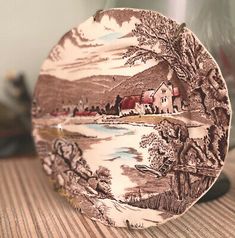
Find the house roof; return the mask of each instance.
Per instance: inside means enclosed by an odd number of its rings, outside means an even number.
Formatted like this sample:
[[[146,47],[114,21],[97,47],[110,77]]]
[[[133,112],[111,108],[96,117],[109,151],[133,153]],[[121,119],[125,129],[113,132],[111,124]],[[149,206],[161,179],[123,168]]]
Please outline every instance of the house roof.
[[[152,89],[147,90],[142,92],[142,94],[140,95],[135,95],[127,96],[123,97],[122,102],[121,100],[120,106],[121,110],[130,109],[134,109],[136,105],[136,103],[145,104],[153,104],[154,98],[154,96],[163,85],[165,85],[169,90],[173,90],[172,91],[172,95],[176,97],[180,95],[179,88],[177,87],[175,87],[172,89],[172,84],[166,83],[168,82],[162,81],[156,90]]]
[[[170,84],[170,85],[164,81],[163,82],[162,81],[156,90],[155,89],[155,93],[163,86],[161,85],[165,85],[168,89],[172,90],[171,89],[169,86],[173,84]]]
[[[154,100],[153,97],[153,96],[155,92],[155,91],[156,90],[153,89],[149,90],[142,92],[141,96],[141,100],[140,103],[143,104],[152,104]]]
[[[121,110],[130,109],[134,109],[136,104],[136,103],[140,103],[140,100],[141,96],[139,95],[135,95],[131,96],[125,96],[122,100],[120,106],[121,106]]]

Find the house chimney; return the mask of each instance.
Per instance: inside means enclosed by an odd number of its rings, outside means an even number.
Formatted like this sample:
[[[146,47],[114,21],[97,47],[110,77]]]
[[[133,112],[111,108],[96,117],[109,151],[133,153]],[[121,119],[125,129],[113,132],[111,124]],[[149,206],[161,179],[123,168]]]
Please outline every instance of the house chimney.
[[[174,87],[173,90],[173,96],[180,96],[179,88],[178,87]]]
[[[170,87],[172,91],[172,84],[170,80],[168,80],[167,82],[167,86],[169,89]]]

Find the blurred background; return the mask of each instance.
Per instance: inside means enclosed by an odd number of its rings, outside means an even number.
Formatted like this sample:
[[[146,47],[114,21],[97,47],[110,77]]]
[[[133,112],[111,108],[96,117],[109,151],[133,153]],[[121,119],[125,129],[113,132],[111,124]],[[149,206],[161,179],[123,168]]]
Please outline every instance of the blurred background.
[[[233,108],[235,107],[235,16],[235,1],[231,0],[157,0],[63,0],[52,0],[48,1],[44,0],[39,1],[33,0],[0,0],[0,55],[1,59],[0,64],[0,157],[9,157],[17,155],[30,154],[35,153],[31,136],[30,113],[30,108],[33,91],[39,72],[42,63],[47,56],[50,50],[58,41],[63,34],[95,13],[98,9],[105,9],[115,7],[129,7],[155,10],[175,20],[180,23],[185,22],[188,28],[193,31],[208,49],[218,62],[228,85],[231,100]],[[233,129],[230,138],[230,148],[235,147],[235,132]]]

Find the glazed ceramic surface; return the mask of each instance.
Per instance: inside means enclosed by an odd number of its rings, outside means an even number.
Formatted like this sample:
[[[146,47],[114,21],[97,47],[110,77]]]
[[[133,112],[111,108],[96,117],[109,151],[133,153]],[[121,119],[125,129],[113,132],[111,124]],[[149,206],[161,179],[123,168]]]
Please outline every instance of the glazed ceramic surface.
[[[216,63],[191,31],[186,28],[184,24],[180,25],[156,12],[136,9],[112,9],[101,11],[64,35],[51,51],[42,67],[35,91],[32,111],[33,119],[33,132],[38,152],[43,168],[54,184],[55,188],[71,202],[73,206],[92,219],[113,226],[122,227],[143,228],[160,224],[183,213],[199,199],[214,183],[222,168],[227,150],[231,114],[227,88]]]

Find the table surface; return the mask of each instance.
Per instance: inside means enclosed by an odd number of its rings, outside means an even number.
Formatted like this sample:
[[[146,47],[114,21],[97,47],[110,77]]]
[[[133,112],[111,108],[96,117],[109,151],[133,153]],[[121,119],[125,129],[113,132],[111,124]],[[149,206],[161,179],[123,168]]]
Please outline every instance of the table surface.
[[[0,160],[0,237],[23,237],[56,237],[103,238],[107,237],[110,238],[129,237],[144,238],[155,237],[159,238],[164,237],[180,238],[187,237],[226,238],[231,237],[235,238],[235,158],[235,149],[229,153],[224,170],[231,182],[231,189],[225,196],[213,201],[194,205],[189,211],[177,219],[170,221],[163,225],[142,230],[129,230],[125,228],[118,228],[108,227],[100,223],[92,221],[71,207],[69,203],[62,197],[57,194],[52,188],[41,168],[39,159],[25,158],[4,159]]]

